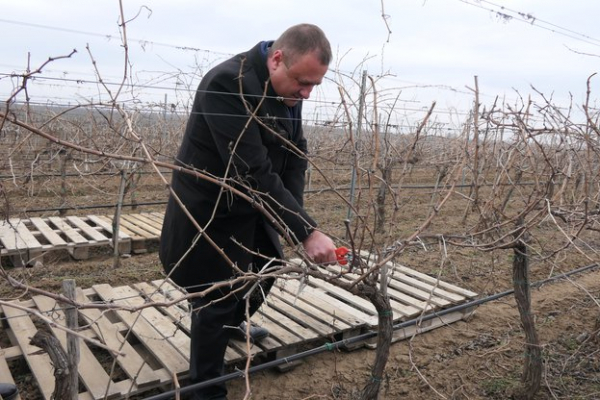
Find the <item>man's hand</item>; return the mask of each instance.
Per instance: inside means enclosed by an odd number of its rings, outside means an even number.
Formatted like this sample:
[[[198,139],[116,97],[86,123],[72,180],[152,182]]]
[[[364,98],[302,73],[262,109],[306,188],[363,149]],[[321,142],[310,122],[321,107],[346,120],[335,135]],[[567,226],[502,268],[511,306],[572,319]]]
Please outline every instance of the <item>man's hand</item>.
[[[333,241],[330,237],[319,231],[315,230],[302,242],[307,255],[313,262],[320,264],[335,264],[337,260],[336,253],[335,254],[336,247]]]

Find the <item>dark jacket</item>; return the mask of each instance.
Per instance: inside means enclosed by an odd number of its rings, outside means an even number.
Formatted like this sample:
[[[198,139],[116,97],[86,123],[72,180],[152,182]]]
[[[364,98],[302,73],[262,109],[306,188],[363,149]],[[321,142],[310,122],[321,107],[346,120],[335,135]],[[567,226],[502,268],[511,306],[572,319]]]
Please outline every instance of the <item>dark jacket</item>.
[[[269,78],[265,57],[259,43],[249,51],[235,56],[210,70],[200,83],[176,162],[225,182],[242,191],[252,198],[250,202],[216,184],[183,172],[174,171],[172,181],[172,188],[204,231],[192,248],[192,243],[199,233],[171,195],[168,202],[161,237],[159,253],[166,272],[170,273],[174,265],[179,264],[170,276],[174,281],[192,291],[204,289],[189,287],[231,278],[232,268],[206,239],[206,234],[239,267],[245,271],[254,258],[246,249],[254,249],[262,243],[261,253],[281,258],[282,254],[278,233],[255,205],[261,204],[272,212],[276,220],[280,220],[296,242],[300,242],[310,234],[316,225],[303,209],[304,176],[307,165],[306,160],[292,151],[281,137],[293,142],[301,152],[306,153],[306,144],[301,125],[301,102],[291,109],[278,99],[270,84],[265,88]],[[251,112],[255,112],[260,122],[251,119]]]

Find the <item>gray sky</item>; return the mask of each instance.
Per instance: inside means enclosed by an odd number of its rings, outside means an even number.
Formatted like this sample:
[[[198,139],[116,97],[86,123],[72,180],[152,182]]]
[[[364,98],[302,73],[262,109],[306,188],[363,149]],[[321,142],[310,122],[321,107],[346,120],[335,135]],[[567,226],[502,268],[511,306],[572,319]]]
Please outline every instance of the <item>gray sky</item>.
[[[474,75],[478,76],[483,101],[491,103],[496,96],[516,98],[516,90],[525,97],[532,93],[531,85],[560,104],[566,104],[571,93],[576,104],[582,104],[588,76],[600,70],[600,2],[588,0],[495,0],[311,0],[295,1],[273,0],[145,0],[123,0],[126,18],[134,18],[127,27],[134,83],[158,88],[140,92],[137,97],[140,102],[161,102],[166,93],[172,103],[177,95],[167,89],[175,85],[168,78],[178,71],[192,73],[197,65],[206,68],[231,54],[246,50],[260,40],[273,39],[286,28],[295,23],[310,22],[321,26],[328,36],[336,54],[334,69],[351,74],[358,80],[362,69],[373,75],[386,75],[380,82],[382,92],[394,97],[401,90],[401,100],[415,109],[426,108],[435,99],[440,108],[466,110],[474,98],[467,87],[474,87]],[[119,5],[118,0],[0,0],[0,26],[6,40],[0,41],[0,73],[20,72],[26,68],[29,52],[31,68],[35,69],[50,57],[65,55],[75,48],[78,52],[71,59],[55,61],[45,68],[43,76],[57,80],[37,80],[30,83],[29,93],[36,101],[77,102],[103,92],[97,86],[71,83],[59,79],[95,80],[95,73],[86,48],[88,44],[105,81],[118,82],[123,72],[123,49],[120,44],[118,27]],[[0,93],[6,99],[17,81],[0,74]],[[594,99],[600,91],[600,75],[592,80]],[[337,90],[320,94],[323,100],[336,101]],[[198,82],[188,75],[180,84],[195,88]],[[187,47],[205,51],[182,50]],[[382,19],[382,9],[388,17]]]

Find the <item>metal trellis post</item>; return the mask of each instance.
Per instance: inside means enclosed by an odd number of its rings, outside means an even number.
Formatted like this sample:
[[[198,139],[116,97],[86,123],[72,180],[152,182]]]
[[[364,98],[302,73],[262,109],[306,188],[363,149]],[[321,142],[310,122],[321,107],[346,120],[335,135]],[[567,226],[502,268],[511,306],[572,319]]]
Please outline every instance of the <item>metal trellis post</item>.
[[[357,119],[357,130],[353,152],[353,158],[351,182],[349,201],[349,206],[347,216],[347,220],[350,221],[352,216],[353,210],[357,176],[357,168],[359,144],[358,144],[361,138],[362,128],[362,122],[365,102],[366,82],[367,72],[365,69],[363,72],[359,100],[359,107]]]

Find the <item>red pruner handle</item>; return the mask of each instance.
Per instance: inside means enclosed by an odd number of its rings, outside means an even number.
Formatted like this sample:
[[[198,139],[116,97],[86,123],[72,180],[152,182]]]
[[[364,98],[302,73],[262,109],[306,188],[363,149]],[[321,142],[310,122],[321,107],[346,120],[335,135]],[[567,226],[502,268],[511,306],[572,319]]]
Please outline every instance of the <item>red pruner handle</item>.
[[[347,265],[348,261],[347,254],[348,256],[349,250],[349,249],[345,247],[340,247],[335,250],[337,261],[340,265]]]

